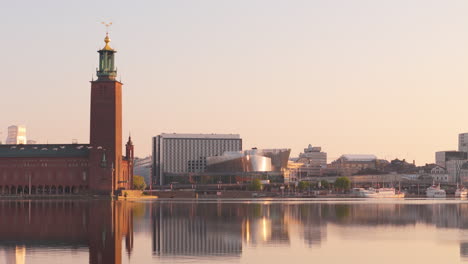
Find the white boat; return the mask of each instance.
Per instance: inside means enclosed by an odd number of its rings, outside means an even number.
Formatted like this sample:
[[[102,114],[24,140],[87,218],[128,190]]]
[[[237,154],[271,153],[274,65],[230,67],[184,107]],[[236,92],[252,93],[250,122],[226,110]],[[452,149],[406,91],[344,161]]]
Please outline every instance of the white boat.
[[[353,190],[353,194],[359,197],[368,198],[404,198],[405,194],[396,191],[395,188],[376,188],[378,189],[371,188],[367,189],[367,190],[363,188],[354,188]]]
[[[468,190],[463,186],[459,187],[457,183],[457,188],[455,192],[455,197],[460,198],[464,198],[468,197]]]
[[[446,197],[446,193],[445,190],[441,189],[440,184],[438,185],[433,185],[426,189],[426,196],[429,198],[444,198]]]

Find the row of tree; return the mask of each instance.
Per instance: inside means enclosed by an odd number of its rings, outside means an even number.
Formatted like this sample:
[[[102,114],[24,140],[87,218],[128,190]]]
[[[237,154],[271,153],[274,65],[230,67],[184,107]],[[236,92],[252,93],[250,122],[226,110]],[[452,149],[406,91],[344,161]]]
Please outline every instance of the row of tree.
[[[307,181],[303,181],[299,182],[298,187],[298,189],[302,191],[307,190],[311,188],[325,189],[329,189],[331,187],[340,190],[349,190],[351,187],[351,182],[349,178],[347,177],[340,177],[336,179],[334,183],[330,184],[327,180],[323,180],[318,183],[314,185],[311,183]]]
[[[303,181],[299,182],[297,188],[301,191],[309,190],[310,188],[319,189],[326,189],[333,188],[339,190],[345,191],[350,189],[351,187],[351,182],[349,178],[347,177],[340,177],[335,180],[335,182],[330,184],[328,181],[324,180],[321,181],[316,184],[312,184],[312,183],[307,181]],[[253,179],[248,188],[249,190],[254,191],[261,191],[263,187],[261,181],[258,179]]]
[[[329,182],[325,180],[321,181],[315,185],[307,181],[301,181],[298,185],[298,189],[302,191],[307,190],[311,188],[317,188],[328,189],[332,187],[339,190],[349,190],[351,186],[351,180],[347,177],[340,177],[335,180],[331,187]],[[145,182],[144,177],[136,175],[134,175],[133,180],[133,185],[134,189],[141,190],[145,190],[147,186]],[[249,190],[258,191],[262,190],[262,182],[258,179],[254,179],[249,186]]]

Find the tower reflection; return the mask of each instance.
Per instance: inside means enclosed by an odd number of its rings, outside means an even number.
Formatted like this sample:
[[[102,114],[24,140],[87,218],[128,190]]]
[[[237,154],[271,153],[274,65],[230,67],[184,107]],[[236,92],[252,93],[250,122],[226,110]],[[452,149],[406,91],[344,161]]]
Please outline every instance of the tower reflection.
[[[5,263],[25,263],[25,257],[27,250],[38,248],[55,248],[66,249],[89,248],[89,264],[113,263],[120,264],[122,259],[122,239],[125,238],[127,250],[129,254],[133,247],[133,220],[131,204],[125,202],[104,200],[100,201],[64,200],[55,201],[0,201],[0,247],[4,252]]]

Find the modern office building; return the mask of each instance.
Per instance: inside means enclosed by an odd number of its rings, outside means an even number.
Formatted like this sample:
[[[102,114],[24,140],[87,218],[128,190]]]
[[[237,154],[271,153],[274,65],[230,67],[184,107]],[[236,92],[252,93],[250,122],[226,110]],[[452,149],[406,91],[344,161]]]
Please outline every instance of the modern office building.
[[[458,147],[458,151],[463,152],[468,152],[468,133],[461,133],[460,135],[459,133]]]
[[[6,140],[6,144],[12,144],[10,145],[21,144],[25,144],[27,143],[26,134],[26,128],[25,126],[21,126],[13,125],[8,127],[8,134]]]
[[[468,154],[467,152],[457,151],[439,151],[435,153],[436,164],[442,167],[447,168],[447,161],[456,160],[464,160],[468,159]]]
[[[184,177],[194,173],[204,173],[206,166],[206,157],[221,155],[227,151],[242,151],[242,140],[238,134],[168,134],[164,133],[153,138],[153,148],[152,180],[153,184],[163,185],[171,183],[171,177]]]
[[[304,148],[304,153],[300,153],[298,162],[300,162],[311,165],[312,166],[320,166],[321,168],[325,168],[327,164],[327,153],[321,151],[321,147],[313,147],[313,146],[309,144],[308,148]]]
[[[304,153],[300,153],[299,158],[295,161],[298,163],[302,163],[303,165],[300,170],[299,176],[304,177],[313,177],[322,175],[322,170],[327,167],[327,153],[321,151],[321,147],[314,147],[310,145],[304,149]]]

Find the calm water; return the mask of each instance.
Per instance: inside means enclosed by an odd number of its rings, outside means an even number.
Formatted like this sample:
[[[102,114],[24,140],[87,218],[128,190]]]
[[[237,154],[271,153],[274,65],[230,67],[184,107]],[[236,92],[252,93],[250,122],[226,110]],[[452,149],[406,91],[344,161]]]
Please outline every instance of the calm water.
[[[468,263],[468,202],[456,200],[392,200],[344,201],[335,200],[321,201],[200,201],[196,202],[180,201],[127,202],[62,200],[58,201],[0,201],[0,263],[202,263],[426,263]]]

